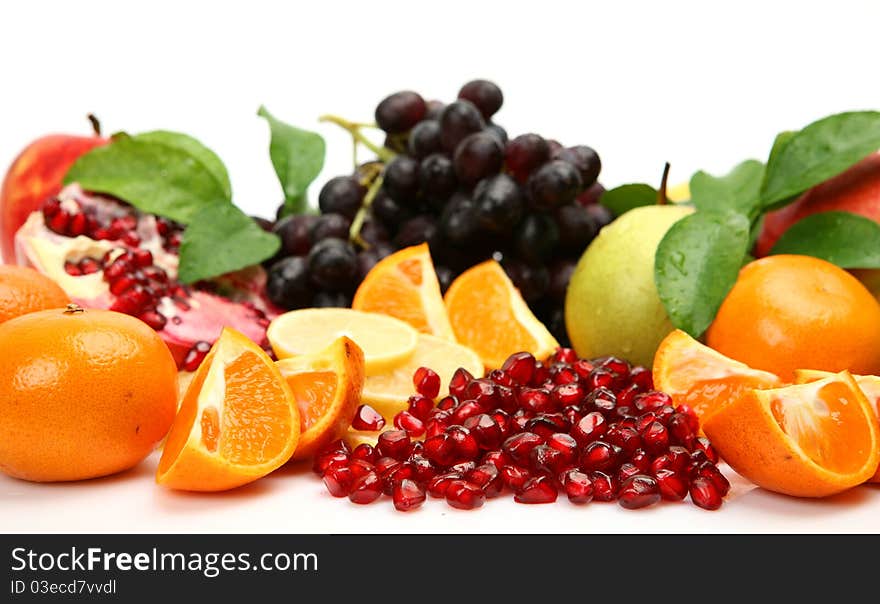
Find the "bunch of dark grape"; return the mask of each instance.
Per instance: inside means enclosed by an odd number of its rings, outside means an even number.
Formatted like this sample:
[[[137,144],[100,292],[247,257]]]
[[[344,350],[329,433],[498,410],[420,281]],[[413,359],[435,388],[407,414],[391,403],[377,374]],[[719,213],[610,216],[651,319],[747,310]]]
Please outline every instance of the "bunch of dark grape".
[[[462,271],[490,258],[499,260],[534,312],[563,344],[567,341],[563,317],[564,293],[577,260],[598,231],[614,217],[596,201],[604,190],[597,180],[602,166],[598,154],[585,144],[569,147],[531,132],[509,139],[506,131],[492,119],[503,103],[502,90],[491,81],[475,80],[464,85],[454,102],[426,101],[412,90],[394,93],[380,102],[375,111],[376,124],[386,133],[385,150],[390,159],[359,165],[353,174],[331,178],[319,192],[319,216],[296,215],[282,219],[271,228],[282,237],[283,249],[269,267],[268,293],[272,301],[287,310],[312,306],[348,306],[355,289],[376,262],[396,250],[428,241],[442,290]]]

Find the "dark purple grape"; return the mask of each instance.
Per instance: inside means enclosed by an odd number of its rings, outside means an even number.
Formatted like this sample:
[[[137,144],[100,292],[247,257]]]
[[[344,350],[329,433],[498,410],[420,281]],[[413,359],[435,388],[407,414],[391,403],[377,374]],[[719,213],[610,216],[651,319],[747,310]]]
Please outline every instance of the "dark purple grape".
[[[494,83],[486,80],[478,79],[467,83],[461,88],[458,94],[458,98],[467,100],[474,104],[480,111],[484,119],[489,120],[501,107],[503,103],[503,95],[501,89]]]
[[[576,200],[578,204],[585,206],[598,203],[602,195],[607,190],[600,183],[596,182],[579,195]]]
[[[445,108],[446,104],[441,101],[437,100],[432,100],[427,102],[427,109],[425,119],[439,121],[441,115],[444,108]]]
[[[360,251],[357,255],[357,264],[356,281],[361,282],[369,272],[380,260],[379,255],[373,248]]]
[[[357,271],[357,256],[352,246],[346,241],[339,239],[325,239],[316,243],[309,253],[307,258],[308,270],[311,281],[319,287],[327,291],[344,291],[350,287]]]
[[[485,121],[477,108],[470,101],[458,100],[445,107],[440,117],[441,133],[441,143],[447,152],[452,153],[461,141],[470,134],[481,131],[485,126]]]
[[[547,139],[547,142],[550,153],[550,157],[553,158],[564,148],[561,143],[554,139]]]
[[[251,216],[252,220],[263,230],[267,232],[273,232],[274,222],[265,218],[257,216]]]
[[[470,135],[461,142],[456,149],[453,160],[455,171],[459,182],[468,187],[472,186],[484,178],[498,173],[502,167],[504,154],[502,146],[495,137],[485,132],[479,132]]]
[[[319,194],[319,208],[323,214],[338,213],[352,220],[361,206],[366,190],[354,176],[339,176],[330,179],[322,188]]]
[[[280,260],[271,266],[267,273],[266,292],[272,303],[286,310],[294,310],[310,306],[312,299],[312,289],[310,284],[307,263],[305,258],[301,256],[291,256]]]
[[[379,127],[387,133],[394,134],[408,131],[425,116],[427,109],[425,101],[418,93],[411,91],[401,91],[388,96],[380,102],[375,111],[375,120]]]
[[[550,159],[550,150],[544,138],[534,133],[519,135],[507,144],[505,152],[505,161],[508,172],[521,184],[526,183],[531,173]]]
[[[436,273],[442,294],[445,294],[452,282],[456,278],[456,273],[451,269],[445,266],[439,265],[434,268]]]
[[[564,307],[560,306],[556,306],[550,310],[544,321],[546,327],[562,347],[570,347],[570,340],[568,336],[565,320],[565,316]]]
[[[601,230],[605,226],[611,223],[614,219],[613,213],[606,207],[600,204],[590,204],[586,209],[595,222],[597,229]]]
[[[440,226],[443,236],[450,242],[456,245],[462,246],[472,242],[479,230],[478,217],[474,203],[464,195],[455,194],[444,209],[440,219]]]
[[[347,240],[349,237],[349,230],[352,222],[342,214],[324,214],[317,217],[310,230],[311,240],[316,243],[326,239],[338,239]]]
[[[549,210],[572,202],[582,190],[579,172],[572,164],[559,160],[553,160],[540,167],[530,176],[527,184],[529,191],[529,199],[533,208],[544,210]]]
[[[528,302],[533,302],[538,300],[543,297],[549,287],[550,279],[549,272],[546,267],[540,265],[532,266],[524,262],[505,258],[503,265],[506,272],[523,297]]]
[[[493,123],[489,123],[483,131],[495,137],[503,146],[507,144],[508,140],[508,136],[507,132],[504,128],[497,124]]]
[[[338,292],[320,291],[315,294],[313,299],[312,306],[316,308],[346,308],[351,306],[351,298],[346,294],[342,292]]]
[[[422,159],[433,153],[442,151],[442,146],[440,138],[440,123],[436,120],[423,120],[416,125],[412,130],[409,137],[408,148],[410,155],[418,159]]]
[[[595,221],[586,208],[577,204],[569,204],[556,209],[556,222],[558,226],[560,243],[564,250],[574,254],[579,255],[595,237],[598,231]]]
[[[387,229],[382,222],[374,219],[364,221],[360,231],[360,238],[364,241],[372,245],[382,241],[386,241],[389,239],[390,235]]]
[[[509,231],[518,223],[522,216],[524,209],[524,200],[520,188],[512,178],[505,174],[499,174],[483,180],[478,183],[474,191],[474,201],[479,223],[488,230],[500,233]]]
[[[411,216],[410,212],[399,203],[388,195],[386,191],[380,189],[373,201],[371,205],[371,211],[372,215],[386,225],[395,227]]]
[[[399,202],[404,203],[415,200],[419,191],[419,162],[412,157],[401,155],[395,158],[386,166],[383,176],[383,186],[390,196]]]
[[[314,240],[310,234],[318,221],[318,216],[312,215],[292,215],[283,218],[274,225],[273,232],[280,237],[282,244],[280,252],[282,256],[296,256],[308,254]]]
[[[555,154],[554,158],[570,163],[578,169],[582,182],[582,186],[589,187],[595,183],[601,170],[601,161],[599,156],[596,151],[589,147],[584,145],[561,149],[561,150]]]
[[[531,264],[538,264],[547,260],[554,253],[559,241],[559,234],[556,223],[552,217],[544,213],[529,213],[517,226],[514,233],[514,249],[518,257]]]
[[[564,302],[567,288],[576,265],[575,260],[565,258],[557,260],[549,266],[550,282],[548,289],[547,294],[550,299],[560,303]]]
[[[437,233],[437,227],[433,217],[426,215],[420,215],[406,221],[401,227],[394,241],[395,245],[399,248],[409,247],[426,242],[430,243]]]
[[[444,154],[435,153],[422,160],[419,171],[419,180],[422,194],[428,199],[439,200],[445,200],[454,192],[457,186],[457,180],[452,160]]]

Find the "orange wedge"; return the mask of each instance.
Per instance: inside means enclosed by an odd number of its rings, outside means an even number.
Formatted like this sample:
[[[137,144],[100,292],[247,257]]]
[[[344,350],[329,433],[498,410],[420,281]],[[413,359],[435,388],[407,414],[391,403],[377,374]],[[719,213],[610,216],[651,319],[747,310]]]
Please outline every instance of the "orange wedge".
[[[487,368],[499,368],[510,354],[522,351],[531,352],[537,359],[544,359],[554,352],[559,344],[546,328],[534,315],[499,263],[491,259],[467,270],[454,280],[444,298],[452,327],[458,341],[476,351]]]
[[[821,497],[831,495],[865,482],[875,474],[880,460],[880,439],[876,417],[870,404],[851,375],[845,371],[810,383],[766,390],[753,390],[719,409],[705,420],[703,429],[720,455],[737,472],[763,488],[785,494],[804,497]]]
[[[409,324],[421,332],[456,341],[443,301],[439,284],[427,243],[406,248],[387,256],[372,268],[356,291],[351,307],[356,310],[385,314],[399,319]]]
[[[869,376],[853,375],[854,378],[859,387],[873,407],[876,415],[880,418],[880,376],[868,375]],[[801,369],[795,371],[795,379],[797,384],[803,384],[826,378],[835,374],[829,372],[816,370],[805,370]],[[868,482],[876,482],[880,483],[880,467],[874,475]]]
[[[781,379],[771,373],[753,369],[742,363],[729,358],[702,344],[681,330],[674,330],[661,343],[655,355],[653,367],[654,387],[672,396],[676,404],[685,404],[691,407],[702,421],[727,402],[732,401],[753,389],[775,388],[782,385]]]
[[[300,416],[301,434],[292,460],[307,459],[326,444],[345,435],[358,406],[364,382],[364,359],[362,350],[348,337],[341,337],[322,352],[277,361],[276,365],[292,390]]]
[[[193,377],[168,436],[157,472],[157,483],[170,488],[195,491],[220,491],[244,485],[264,476],[284,464],[291,456],[296,448],[300,432],[299,412],[290,388],[269,356],[248,338],[232,329],[226,327]]]

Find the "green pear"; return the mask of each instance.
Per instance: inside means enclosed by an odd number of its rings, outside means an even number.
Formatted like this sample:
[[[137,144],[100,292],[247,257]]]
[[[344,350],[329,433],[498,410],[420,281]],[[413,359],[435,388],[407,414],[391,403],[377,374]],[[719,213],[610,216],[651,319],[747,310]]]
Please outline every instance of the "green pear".
[[[655,351],[664,337],[674,329],[658,295],[654,279],[654,260],[658,244],[673,224],[693,211],[692,207],[672,204],[639,207],[625,213],[602,230],[581,257],[572,276],[567,292],[565,304],[566,327],[573,346],[580,357],[591,358],[609,355],[621,357],[633,363],[651,367]]]

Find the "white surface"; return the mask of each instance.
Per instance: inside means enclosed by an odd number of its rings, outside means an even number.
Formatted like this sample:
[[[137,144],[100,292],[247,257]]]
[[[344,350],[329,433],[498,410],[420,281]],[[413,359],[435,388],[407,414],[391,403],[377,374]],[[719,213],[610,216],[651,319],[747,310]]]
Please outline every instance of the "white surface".
[[[686,179],[697,168],[722,173],[746,157],[765,158],[775,134],[837,111],[880,107],[876,34],[880,5],[874,1],[693,3],[544,1],[540,2],[306,2],[188,3],[157,0],[143,5],[113,2],[7,2],[0,4],[0,167],[8,165],[24,144],[49,131],[88,133],[85,113],[96,112],[108,131],[163,128],[189,132],[219,153],[230,170],[237,203],[253,213],[272,215],[281,195],[269,162],[267,127],[255,114],[261,102],[280,118],[322,132],[329,145],[327,163],[318,183],[351,168],[348,135],[314,120],[326,111],[366,121],[383,95],[408,87],[447,101],[471,77],[487,77],[501,84],[507,99],[497,119],[512,135],[533,130],[568,144],[592,144],[602,156],[604,184],[658,180],[664,161],[672,162],[672,182]],[[826,501],[798,501],[741,486],[718,513],[706,513],[684,504],[629,514],[614,505],[521,507],[509,499],[491,501],[481,513],[460,513],[434,501],[412,515],[395,514],[389,502],[363,507],[332,499],[313,475],[285,470],[250,487],[218,496],[171,494],[153,485],[154,458],[127,475],[75,484],[35,485],[0,478],[0,531],[91,531],[538,532],[746,532],[880,532],[880,488],[864,487]]]

